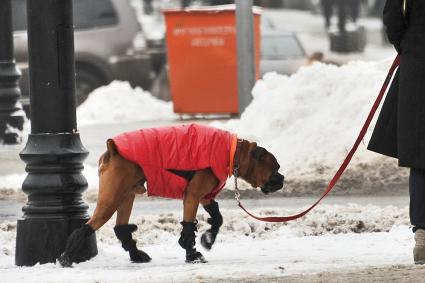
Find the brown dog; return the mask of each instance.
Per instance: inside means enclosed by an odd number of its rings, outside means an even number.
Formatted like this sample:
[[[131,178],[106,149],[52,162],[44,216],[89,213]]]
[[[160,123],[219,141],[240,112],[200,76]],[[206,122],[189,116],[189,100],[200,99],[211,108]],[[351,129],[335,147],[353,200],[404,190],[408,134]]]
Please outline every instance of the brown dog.
[[[218,205],[214,198],[224,186],[225,180],[236,169],[239,176],[255,187],[260,187],[264,194],[282,189],[284,177],[278,173],[279,165],[275,157],[264,148],[258,147],[256,143],[238,139],[229,133],[218,129],[193,124],[189,126],[168,127],[153,129],[145,129],[123,134],[107,141],[107,151],[99,158],[99,193],[96,208],[90,220],[82,227],[74,231],[68,239],[64,253],[58,258],[62,266],[71,266],[84,246],[85,239],[104,224],[117,212],[116,225],[114,230],[124,249],[128,251],[133,262],[148,262],[152,259],[144,252],[138,249],[131,235],[138,227],[128,223],[136,194],[142,195],[147,191],[149,195],[179,198],[183,199],[184,210],[181,236],[178,243],[186,250],[186,262],[206,262],[202,254],[195,249],[196,215],[200,202],[211,217],[207,220],[212,227],[201,236],[201,243],[207,249],[211,249],[223,221]],[[164,186],[171,187],[171,191],[160,191]]]

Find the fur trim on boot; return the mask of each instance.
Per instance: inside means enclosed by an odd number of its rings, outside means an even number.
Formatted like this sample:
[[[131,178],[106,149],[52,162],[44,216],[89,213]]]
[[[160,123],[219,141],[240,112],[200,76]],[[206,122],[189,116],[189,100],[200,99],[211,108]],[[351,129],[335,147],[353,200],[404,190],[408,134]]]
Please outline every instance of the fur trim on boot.
[[[78,262],[78,260],[85,257],[87,242],[88,237],[95,232],[89,225],[85,224],[83,226],[73,231],[67,240],[65,250],[60,256],[58,260],[62,267],[71,267],[73,262]]]

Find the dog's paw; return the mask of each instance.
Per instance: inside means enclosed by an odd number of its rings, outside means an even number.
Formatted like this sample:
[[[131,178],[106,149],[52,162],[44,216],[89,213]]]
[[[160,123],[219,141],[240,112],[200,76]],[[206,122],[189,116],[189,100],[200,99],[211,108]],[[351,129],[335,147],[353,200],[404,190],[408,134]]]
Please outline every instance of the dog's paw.
[[[205,249],[210,250],[212,247],[216,239],[218,233],[208,230],[202,234],[201,239],[201,244]]]
[[[69,256],[64,253],[62,253],[57,260],[58,260],[58,261],[62,267],[72,267],[72,263],[73,263]]]
[[[194,253],[190,254],[186,254],[186,263],[193,263],[191,264],[200,263],[207,263],[207,262],[203,255],[199,252],[195,251]]]
[[[151,261],[152,260],[150,256],[146,253],[144,251],[138,250],[133,253],[130,254],[130,258],[132,262],[137,263],[146,263]]]

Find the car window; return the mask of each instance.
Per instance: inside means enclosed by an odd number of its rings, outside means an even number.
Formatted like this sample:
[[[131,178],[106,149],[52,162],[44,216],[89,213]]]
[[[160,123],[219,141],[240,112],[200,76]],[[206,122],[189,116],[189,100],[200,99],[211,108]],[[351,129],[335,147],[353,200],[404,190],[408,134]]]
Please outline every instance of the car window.
[[[76,29],[82,29],[115,25],[118,23],[118,17],[110,0],[73,0],[74,8],[74,24]]]
[[[83,29],[116,25],[118,22],[118,17],[113,5],[110,0],[73,0],[73,7],[74,23],[75,29]],[[26,22],[26,0],[12,0],[12,13],[13,27],[14,31],[19,31],[26,30],[27,23]]]
[[[299,58],[305,56],[304,51],[296,37],[292,35],[263,35],[261,43],[261,57],[264,59],[282,59]]]

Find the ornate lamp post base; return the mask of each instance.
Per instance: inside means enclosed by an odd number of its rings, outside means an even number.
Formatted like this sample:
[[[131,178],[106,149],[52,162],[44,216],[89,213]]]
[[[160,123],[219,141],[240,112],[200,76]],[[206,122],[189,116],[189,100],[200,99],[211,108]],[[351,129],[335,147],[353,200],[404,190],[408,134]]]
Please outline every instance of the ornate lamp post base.
[[[32,266],[38,263],[42,264],[52,262],[54,263],[59,256],[63,251],[65,247],[65,241],[74,229],[81,227],[88,220],[76,219],[52,219],[38,220],[23,219],[18,220],[17,233],[16,257],[15,264],[19,266]],[[86,254],[82,255],[78,262],[82,262],[94,257],[97,253],[96,239],[95,234],[92,234],[89,239],[85,248]],[[44,245],[40,245],[40,241],[44,241]]]
[[[22,189],[28,196],[28,202],[22,209],[24,213],[23,218],[18,220],[17,231],[15,263],[19,266],[29,266],[39,263],[55,262],[65,247],[66,240],[73,230],[79,227],[88,221],[87,206],[82,199],[82,194],[87,188],[87,182],[82,173],[83,167],[82,163],[89,153],[83,146],[78,133],[60,133],[58,134],[30,134],[26,146],[20,154],[21,159],[25,162],[28,175],[23,184]],[[97,251],[95,233],[86,242],[86,254],[80,256],[79,262],[87,260],[96,255]]]

